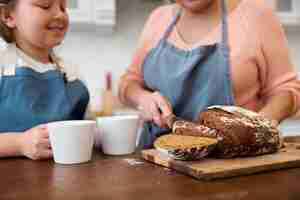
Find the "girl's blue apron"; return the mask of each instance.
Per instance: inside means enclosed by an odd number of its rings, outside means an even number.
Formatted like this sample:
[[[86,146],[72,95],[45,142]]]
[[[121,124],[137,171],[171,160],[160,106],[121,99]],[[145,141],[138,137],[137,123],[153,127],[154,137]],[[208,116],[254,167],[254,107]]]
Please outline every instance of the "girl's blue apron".
[[[0,67],[0,133],[11,132],[21,132],[41,124],[54,121],[69,120],[79,120],[83,119],[89,100],[89,93],[86,87],[81,81],[77,80],[70,82],[67,81],[64,73],[59,70],[53,70],[42,73],[37,72],[30,68],[25,66],[5,67],[6,66]],[[9,71],[14,73],[10,74]]]
[[[169,36],[181,15],[181,11],[176,15],[156,47],[150,51],[146,58],[142,67],[145,83],[148,89],[154,91],[158,91],[169,100],[172,105],[174,113],[177,116],[189,120],[196,120],[199,113],[208,107],[214,105],[234,105],[234,100],[231,81],[230,64],[230,54],[228,36],[227,9],[226,10],[225,0],[220,0],[222,13],[222,42],[211,45],[201,46],[190,51],[179,49],[167,41]],[[149,122],[144,124],[144,129],[140,138],[140,147],[148,148],[152,147],[154,141],[157,137],[170,131],[165,129],[160,128],[153,123]]]

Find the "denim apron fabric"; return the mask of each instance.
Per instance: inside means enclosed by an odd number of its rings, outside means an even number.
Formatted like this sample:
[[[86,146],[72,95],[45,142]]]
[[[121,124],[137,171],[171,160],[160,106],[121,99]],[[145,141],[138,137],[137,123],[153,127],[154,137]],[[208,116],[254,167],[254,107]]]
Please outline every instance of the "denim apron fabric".
[[[222,42],[211,45],[201,46],[190,51],[179,49],[167,41],[169,36],[181,15],[180,10],[174,18],[156,47],[152,49],[146,57],[142,69],[145,82],[147,88],[152,91],[158,91],[169,100],[172,106],[174,114],[179,117],[189,120],[196,120],[199,113],[208,107],[214,105],[234,105],[234,99],[232,89],[229,58],[230,53],[228,41],[228,33],[227,12],[225,0],[221,0],[222,20]],[[139,146],[145,148],[151,148],[155,139],[161,135],[169,132],[170,130],[160,128],[151,122],[144,123],[144,128],[140,137],[140,142]]]
[[[69,120],[79,120],[83,119],[89,100],[89,93],[86,87],[81,81],[77,80],[70,82],[67,81],[64,73],[59,70],[52,70],[42,73],[37,72],[30,68],[25,66],[18,66],[18,64],[14,67],[10,67],[0,66],[0,133],[11,132],[21,132],[41,124],[54,121]]]

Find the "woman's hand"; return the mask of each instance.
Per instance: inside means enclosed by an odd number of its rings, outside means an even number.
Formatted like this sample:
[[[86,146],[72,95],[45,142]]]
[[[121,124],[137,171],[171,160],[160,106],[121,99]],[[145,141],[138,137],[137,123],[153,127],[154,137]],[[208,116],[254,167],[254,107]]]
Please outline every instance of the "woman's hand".
[[[52,157],[52,153],[47,126],[45,125],[40,125],[24,132],[21,136],[21,154],[33,160],[38,160],[47,159]]]
[[[289,92],[281,93],[270,97],[264,106],[259,112],[262,115],[273,121],[274,126],[276,123],[277,125],[283,120],[295,113],[294,108],[294,103],[293,96]]]
[[[138,102],[138,108],[141,113],[143,120],[147,122],[151,121],[158,125],[158,126],[162,128],[166,128],[168,127],[167,120],[166,120],[169,116],[173,114],[172,107],[172,106],[168,99],[167,99],[158,92],[146,92],[142,94],[141,95]]]

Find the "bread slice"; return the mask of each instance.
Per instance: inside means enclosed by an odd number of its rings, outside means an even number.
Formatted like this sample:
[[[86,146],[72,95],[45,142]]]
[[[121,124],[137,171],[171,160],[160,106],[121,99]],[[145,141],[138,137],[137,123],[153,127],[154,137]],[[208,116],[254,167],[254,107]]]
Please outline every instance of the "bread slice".
[[[163,153],[167,154],[171,157],[178,160],[183,160],[187,161],[198,160],[203,158],[207,156],[214,148],[218,142],[218,140],[216,139],[203,137],[189,136],[181,135],[170,134],[159,137],[154,143],[154,147]]]

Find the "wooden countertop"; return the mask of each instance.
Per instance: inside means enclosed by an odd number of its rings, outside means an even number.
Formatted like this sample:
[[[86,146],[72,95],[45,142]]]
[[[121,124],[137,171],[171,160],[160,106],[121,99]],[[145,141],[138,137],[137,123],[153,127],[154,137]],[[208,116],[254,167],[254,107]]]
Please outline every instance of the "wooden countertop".
[[[32,161],[28,159],[1,159],[0,170],[0,199],[12,200],[13,199],[41,199],[45,200],[54,199],[88,199],[103,200],[107,199],[122,200],[170,200],[197,200],[234,200],[232,199],[257,200],[275,199],[300,200],[300,188],[299,184],[300,176],[300,168],[289,169],[235,178],[223,179],[211,182],[203,182],[156,165],[152,164],[140,159],[139,154],[129,156],[115,157],[104,156],[98,150],[93,153],[93,160],[89,163],[77,165],[63,165],[55,164],[52,160],[40,161]]]

